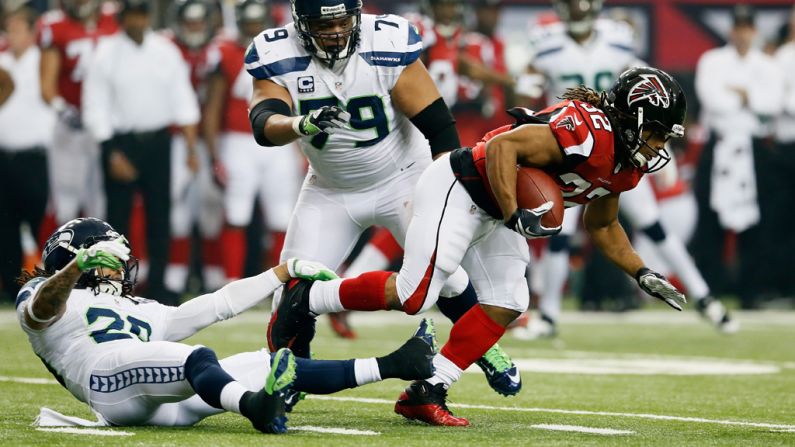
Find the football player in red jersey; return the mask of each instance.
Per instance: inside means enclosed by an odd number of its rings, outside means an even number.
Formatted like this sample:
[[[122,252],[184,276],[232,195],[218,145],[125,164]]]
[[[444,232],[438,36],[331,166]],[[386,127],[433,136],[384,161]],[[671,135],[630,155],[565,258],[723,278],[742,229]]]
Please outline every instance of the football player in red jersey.
[[[454,112],[463,146],[472,146],[488,131],[505,123],[503,112],[506,108],[506,86],[481,81],[462,76],[459,83],[458,98]],[[505,44],[495,31],[499,20],[502,0],[477,0],[475,7],[476,26],[474,30],[465,34],[463,40],[463,49],[464,53],[490,70],[503,76],[507,74],[505,55]]]
[[[516,83],[506,72],[501,54],[496,61],[487,60],[466,44],[471,40],[461,24],[462,7],[460,2],[452,0],[428,0],[430,17],[410,17],[422,37],[424,49],[422,60],[447,105],[452,108],[459,99],[459,87],[462,77],[466,77],[472,83],[486,84],[497,90],[505,88],[512,89]],[[387,268],[393,260],[398,260],[404,250],[387,229],[379,228],[345,272],[345,276],[354,276],[367,271]],[[472,121],[456,124],[464,145],[473,144],[488,130],[494,127],[491,122],[479,118],[474,126]],[[348,325],[345,313],[329,314],[332,319],[332,327],[337,334],[345,338],[351,338],[354,330]],[[492,9],[495,2],[491,0],[479,0],[478,9]],[[503,103],[500,96],[500,105],[494,105],[495,110],[503,110]],[[501,47],[494,50],[502,52],[501,43],[497,43]]]
[[[270,11],[264,0],[238,0],[235,11],[238,33],[237,40],[221,39],[218,43],[220,58],[218,66],[210,78],[204,128],[208,140],[213,142],[210,146],[216,173],[225,185],[225,203],[226,225],[222,237],[224,249],[221,257],[227,277],[232,280],[242,277],[246,255],[245,228],[251,223],[255,199],[259,197],[271,238],[269,262],[277,266],[291,214],[300,189],[303,165],[300,154],[295,146],[263,149],[254,140],[248,118],[248,102],[253,93],[251,77],[244,68],[245,53],[252,40],[271,23]]]
[[[429,309],[437,300],[442,284],[459,265],[465,269],[478,293],[479,306],[475,306],[454,323],[447,343],[433,360],[436,372],[432,379],[412,383],[396,402],[395,411],[405,417],[436,425],[465,426],[469,420],[452,415],[446,405],[447,389],[504,334],[505,328],[527,308],[530,296],[523,276],[530,256],[524,238],[548,237],[561,229],[541,226],[541,217],[553,207],[550,201],[534,209],[519,209],[516,198],[516,165],[540,167],[556,179],[568,206],[585,205],[584,224],[596,246],[627,274],[634,276],[641,288],[679,311],[686,298],[660,274],[648,269],[637,255],[617,219],[619,194],[634,187],[644,174],[660,168],[671,159],[663,146],[669,138],[683,136],[686,110],[685,97],[675,79],[660,70],[644,67],[623,72],[609,92],[600,95],[583,87],[566,92],[565,101],[536,114],[514,108],[517,123],[492,130],[474,149],[462,148],[441,157],[425,170],[416,187],[413,215],[406,238],[404,261],[400,273],[368,272],[357,277],[323,282],[299,282],[290,284],[272,325],[284,335],[297,335],[305,323],[317,315],[338,310],[401,310],[412,315]]]
[[[113,6],[101,6],[99,0],[62,0],[62,9],[49,12],[42,17],[39,24],[39,44],[42,49],[40,68],[42,97],[57,111],[59,117],[54,136],[55,145],[50,155],[51,164],[59,168],[52,170],[51,185],[57,222],[63,223],[76,217],[81,210],[87,214],[102,217],[105,212],[105,200],[100,185],[99,146],[82,127],[80,115],[82,82],[99,39],[118,32],[118,27]]]
[[[191,248],[189,239],[193,228],[196,223],[203,240],[201,246],[204,285],[207,290],[219,288],[226,282],[221,265],[220,233],[223,223],[223,194],[213,180],[211,167],[204,145],[213,146],[214,140],[199,142],[196,148],[189,148],[181,132],[174,132],[172,143],[172,187],[171,230],[172,236],[169,262],[165,276],[166,287],[173,293],[183,293],[186,285]],[[211,72],[216,69],[220,56],[217,46],[211,43],[218,25],[218,6],[210,0],[179,0],[172,4],[170,37],[179,49],[190,68],[191,81],[201,105],[206,104],[208,79]]]

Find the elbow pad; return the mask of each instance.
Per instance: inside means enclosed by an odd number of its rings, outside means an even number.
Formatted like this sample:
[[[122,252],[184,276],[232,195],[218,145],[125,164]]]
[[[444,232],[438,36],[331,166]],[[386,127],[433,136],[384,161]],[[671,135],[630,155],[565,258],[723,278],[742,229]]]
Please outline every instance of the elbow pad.
[[[273,115],[277,115],[292,116],[290,106],[285,102],[280,99],[270,98],[257,103],[249,112],[249,117],[255,139],[258,144],[262,146],[276,146],[278,145],[269,140],[265,134],[265,122]]]
[[[428,139],[431,148],[431,152],[433,156],[461,147],[460,141],[455,126],[455,121],[449,109],[442,98],[440,97],[412,118],[410,120],[423,134]]]

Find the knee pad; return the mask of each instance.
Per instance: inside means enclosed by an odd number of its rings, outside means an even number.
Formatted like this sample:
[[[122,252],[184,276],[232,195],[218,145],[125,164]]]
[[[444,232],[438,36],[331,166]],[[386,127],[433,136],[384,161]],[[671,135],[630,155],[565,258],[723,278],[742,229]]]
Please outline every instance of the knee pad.
[[[650,239],[656,243],[663,242],[666,238],[666,234],[659,220],[651,225],[641,230],[650,238]]]

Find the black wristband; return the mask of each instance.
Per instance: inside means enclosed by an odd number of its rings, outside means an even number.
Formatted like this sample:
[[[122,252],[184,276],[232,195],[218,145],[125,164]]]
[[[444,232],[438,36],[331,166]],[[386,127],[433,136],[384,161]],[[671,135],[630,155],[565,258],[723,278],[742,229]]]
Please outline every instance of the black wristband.
[[[635,274],[635,280],[639,282],[641,276],[642,276],[648,273],[652,273],[654,272],[650,269],[646,267],[641,267]]]
[[[249,113],[249,117],[255,139],[258,144],[262,146],[279,146],[269,140],[265,134],[265,123],[271,116],[277,114],[287,116],[291,116],[290,106],[285,102],[280,99],[274,98],[270,98],[260,102],[253,107]]]
[[[431,148],[431,152],[433,156],[461,147],[461,144],[455,126],[455,121],[449,109],[442,98],[440,97],[413,117],[409,119],[423,134],[428,140]]]
[[[512,230],[515,228],[516,224],[519,219],[521,214],[519,209],[517,208],[514,212],[509,219],[504,222],[505,226]]]

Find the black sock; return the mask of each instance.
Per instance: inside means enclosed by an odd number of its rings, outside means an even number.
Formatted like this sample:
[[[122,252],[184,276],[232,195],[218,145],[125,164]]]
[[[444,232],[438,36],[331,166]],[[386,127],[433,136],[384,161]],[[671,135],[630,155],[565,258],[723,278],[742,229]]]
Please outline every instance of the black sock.
[[[462,293],[457,296],[449,298],[440,297],[436,303],[441,313],[453,322],[455,322],[471,308],[479,302],[474,288],[470,282]]]

